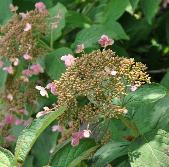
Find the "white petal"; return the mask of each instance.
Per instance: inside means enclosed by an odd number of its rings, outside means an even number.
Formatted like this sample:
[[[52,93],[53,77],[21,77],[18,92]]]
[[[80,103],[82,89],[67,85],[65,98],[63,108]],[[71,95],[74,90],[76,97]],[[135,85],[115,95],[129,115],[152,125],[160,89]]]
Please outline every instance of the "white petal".
[[[38,86],[34,87],[38,90],[41,90],[45,88],[41,86],[40,86]]]

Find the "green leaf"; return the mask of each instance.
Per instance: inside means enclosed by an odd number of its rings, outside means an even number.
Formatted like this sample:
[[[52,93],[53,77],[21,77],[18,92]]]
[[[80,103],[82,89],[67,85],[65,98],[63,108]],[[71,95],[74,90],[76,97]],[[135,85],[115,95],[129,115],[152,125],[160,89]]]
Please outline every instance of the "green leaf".
[[[131,5],[133,9],[134,10],[135,10],[139,1],[140,0],[129,0]]]
[[[47,55],[45,61],[46,70],[47,74],[52,78],[50,79],[59,79],[62,73],[65,72],[66,68],[63,61],[60,59],[62,55],[63,56],[67,54],[72,54],[72,53],[71,49],[64,47],[57,49]]]
[[[141,102],[139,101],[143,102],[150,103],[148,102],[152,103],[156,101],[157,101],[165,96],[167,92],[167,89],[161,85],[159,84],[148,84],[146,85],[145,85],[138,89],[138,90],[127,95],[124,100],[126,103],[130,103],[130,102],[132,103]]]
[[[12,4],[12,0],[0,0],[0,24],[4,24],[11,16],[12,15],[10,9],[9,10],[9,5]]]
[[[162,79],[160,83],[160,84],[164,86],[168,89],[169,89],[169,71],[167,71],[167,72]]]
[[[127,0],[110,0],[110,1],[107,5],[105,9],[104,16],[104,22],[110,21],[114,21],[118,19],[119,17],[120,19],[120,16],[124,13],[126,8],[129,3],[129,1]]]
[[[83,15],[83,14],[75,12],[76,11],[68,11],[67,15],[66,16],[66,23],[67,29],[70,28],[70,29],[79,28],[84,28],[85,26],[90,24],[91,22],[91,21],[88,17]]]
[[[51,161],[50,165],[56,167],[74,167],[71,165],[76,165],[81,161],[87,158],[91,153],[97,149],[97,147],[94,140],[92,139],[86,139],[88,138],[81,140],[78,146],[74,147],[71,146],[70,142],[63,145],[59,148],[58,147],[56,152],[55,150],[55,153],[52,158]]]
[[[67,11],[65,7],[65,6],[60,3],[56,3],[58,4],[53,7],[49,9],[50,21],[49,20],[50,27],[52,23],[56,23],[56,21],[58,21],[57,26],[58,27],[52,30],[51,28],[51,31],[47,38],[50,39],[51,42],[53,42],[61,36],[62,32],[62,30],[65,26],[65,15]],[[60,18],[61,19],[56,20],[58,19],[56,18],[59,14]]]
[[[16,165],[16,161],[13,154],[9,151],[8,150],[1,147],[0,148],[0,167],[15,167]]]
[[[115,40],[126,39],[127,41],[128,37],[127,35],[124,31],[122,27],[119,23],[115,22],[107,22],[106,24],[102,25],[93,25],[89,28],[84,29],[77,34],[75,41],[72,45],[73,48],[76,48],[77,45],[83,43],[86,49],[87,48],[99,48],[98,41],[104,33]]]
[[[34,120],[31,125],[23,130],[21,134],[18,138],[16,145],[15,152],[15,156],[17,161],[23,163],[27,155],[31,149],[33,145],[39,136],[49,125],[52,122],[60,116],[65,111],[66,107],[62,107],[57,110],[44,116]]]
[[[75,167],[76,166],[84,160],[88,158],[91,154],[92,153],[95,151],[97,151],[95,150],[99,147],[97,146],[93,146],[95,147],[92,147],[85,151],[80,155],[73,160],[68,166],[69,167]]]
[[[34,165],[37,166],[41,167],[47,164],[48,164],[49,158],[51,154],[50,155],[50,150],[54,150],[53,149],[56,144],[58,136],[58,133],[57,132],[53,133],[51,129],[51,127],[48,127],[41,135],[37,140],[33,147],[31,151],[31,154],[34,158],[34,163],[35,161]],[[42,153],[43,151],[43,155]]]
[[[157,133],[151,132],[150,134],[150,132],[139,138],[130,146],[129,150],[131,150],[131,152],[129,154],[131,167],[165,167],[169,166],[169,158],[168,154],[169,144],[169,134],[163,130],[159,129]]]
[[[153,19],[158,11],[160,3],[161,3],[161,0],[141,0],[140,3],[141,1],[141,6],[147,20],[150,25],[152,23],[152,19]]]
[[[93,162],[94,166],[101,167],[105,166],[115,159],[124,155],[127,155],[128,151],[127,148],[129,144],[129,142],[117,142],[113,141],[103,146],[94,154],[93,158]]]

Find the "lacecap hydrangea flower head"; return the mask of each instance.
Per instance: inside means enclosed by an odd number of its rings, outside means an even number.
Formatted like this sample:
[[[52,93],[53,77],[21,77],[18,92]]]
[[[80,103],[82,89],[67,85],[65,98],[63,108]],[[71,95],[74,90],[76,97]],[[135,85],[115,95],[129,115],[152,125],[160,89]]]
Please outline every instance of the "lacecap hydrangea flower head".
[[[58,96],[57,107],[67,104],[67,111],[63,114],[59,120],[59,124],[62,125],[67,126],[68,122],[72,122],[75,131],[78,131],[79,127],[84,123],[91,124],[97,121],[101,118],[109,119],[110,118],[116,118],[127,113],[127,109],[112,103],[112,98],[122,98],[130,92],[135,90],[142,85],[146,83],[150,83],[150,79],[148,75],[145,71],[147,66],[139,62],[135,62],[133,58],[118,57],[113,51],[109,49],[107,50],[103,49],[103,51],[97,50],[92,52],[88,54],[83,53],[81,57],[74,58],[70,54],[61,58],[65,61],[65,65],[67,65],[67,60],[69,63],[67,70],[61,77],[59,81],[54,81],[55,87],[56,92],[54,93]]]

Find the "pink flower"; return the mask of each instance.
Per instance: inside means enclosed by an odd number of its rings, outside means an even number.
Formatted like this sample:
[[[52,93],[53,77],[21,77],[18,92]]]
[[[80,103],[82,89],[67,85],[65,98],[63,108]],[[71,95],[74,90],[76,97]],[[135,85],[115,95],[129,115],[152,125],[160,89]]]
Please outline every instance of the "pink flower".
[[[137,90],[138,87],[136,85],[132,85],[134,86],[131,86],[130,90],[133,92]]]
[[[40,12],[41,12],[46,9],[46,7],[44,3],[42,2],[38,2],[35,4],[35,8]]]
[[[49,89],[50,89],[51,93],[54,95],[56,95],[56,89],[57,91],[56,86],[54,83],[50,83],[48,84],[47,84],[46,88]]]
[[[22,73],[23,75],[28,77],[32,76],[32,70],[28,69],[26,69],[22,71]]]
[[[32,60],[32,57],[27,53],[26,52],[23,56],[24,59],[27,60]]]
[[[16,112],[19,114],[24,115],[28,115],[28,112],[24,109],[20,109]]]
[[[110,39],[107,35],[102,35],[100,40],[98,42],[102,47],[106,47],[110,45],[113,45],[114,44],[114,40]]]
[[[24,30],[26,32],[32,29],[32,25],[30,23],[26,23]]]
[[[8,124],[10,125],[15,123],[15,117],[11,114],[9,114],[5,116],[5,121],[4,119],[5,124],[9,125]]]
[[[85,138],[89,138],[91,133],[91,131],[87,129],[88,130],[85,130],[73,133],[72,135],[72,139],[71,144],[73,147],[78,145],[80,140],[80,139]]]
[[[62,132],[64,131],[64,129],[62,126],[58,125],[55,125],[53,126],[52,127],[52,132],[57,132],[55,131]]]
[[[79,131],[81,132],[77,132],[72,134],[72,138],[71,145],[74,147],[78,145],[80,140],[81,139],[85,136],[83,136],[83,131]]]
[[[9,93],[7,96],[7,98],[9,101],[13,101],[13,95]]]
[[[37,75],[40,73],[43,73],[44,71],[40,64],[34,64],[29,68],[32,70],[32,74]]]
[[[24,121],[20,119],[16,119],[15,121],[15,125],[20,125],[24,123]]]
[[[63,57],[62,55],[61,60],[64,61],[65,65],[68,67],[72,66],[74,63],[76,58],[72,57],[74,56],[70,54],[64,56]]]
[[[9,74],[13,74],[14,72],[13,67],[11,66],[7,66],[9,67],[4,67],[3,70]]]
[[[4,64],[2,60],[0,60],[0,68],[2,68]]]
[[[78,53],[82,53],[80,52],[84,51],[84,44],[79,44],[79,46],[78,44],[75,52]]]

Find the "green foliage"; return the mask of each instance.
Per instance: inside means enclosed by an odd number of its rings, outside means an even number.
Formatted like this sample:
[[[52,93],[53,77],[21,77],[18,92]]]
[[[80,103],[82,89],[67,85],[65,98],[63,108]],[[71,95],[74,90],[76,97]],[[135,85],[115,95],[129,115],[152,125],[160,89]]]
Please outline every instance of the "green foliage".
[[[63,48],[59,48],[50,53],[46,56],[46,61],[45,59],[46,65],[46,70],[47,74],[52,78],[50,79],[59,79],[62,73],[65,72],[66,68],[62,60],[61,61],[61,56],[68,54],[72,54],[72,53],[71,49],[64,47]]]
[[[0,8],[0,25],[6,23],[4,22],[8,22],[7,21],[10,17],[11,16],[11,12],[9,6],[12,2],[12,0],[7,0],[3,1],[5,0],[0,0],[0,5],[1,3]]]
[[[144,135],[139,138],[134,142],[132,144],[130,148],[131,152],[129,152],[130,161],[131,167],[142,167],[146,166],[157,167],[164,167],[169,166],[168,145],[169,147],[169,134],[163,130],[159,129],[157,133],[156,132],[152,132]]]
[[[98,42],[99,38],[100,40],[101,35],[105,34],[111,37],[116,40],[122,39],[126,39],[127,41],[128,37],[127,34],[126,34],[121,26],[118,22],[108,22],[103,25],[93,25],[89,28],[84,29],[77,34],[75,42],[72,44],[72,48],[74,48],[79,44],[84,44],[85,48],[97,48],[99,47]]]
[[[30,126],[23,130],[21,135],[19,137],[17,141],[15,152],[15,156],[18,162],[19,162],[23,163],[25,159],[31,148],[35,142],[36,140],[39,136],[48,126],[51,122],[52,122],[58,117],[65,111],[65,107],[62,107],[56,111],[46,115],[44,117],[36,119]]]
[[[0,148],[0,166],[3,167],[16,167],[16,161],[13,154],[9,151],[1,147]]]
[[[141,6],[146,18],[147,19],[148,23],[152,23],[152,20],[155,16],[159,8],[159,5],[161,1],[159,0],[141,0],[140,3],[141,1]]]
[[[92,152],[96,150],[98,146],[97,147],[94,141],[95,140],[89,139],[83,139],[85,140],[81,140],[79,145],[76,147],[72,147],[70,143],[69,142],[63,145],[62,145],[58,148],[56,150],[54,153],[54,154],[51,159],[51,163],[50,161],[51,166],[60,167],[72,167],[76,165],[82,161],[83,160],[88,158]]]
[[[106,166],[110,162],[121,156],[126,155],[127,155],[128,151],[127,148],[129,144],[128,142],[117,142],[113,141],[103,146],[94,154],[93,159],[94,163],[93,161],[94,166],[101,167]]]

